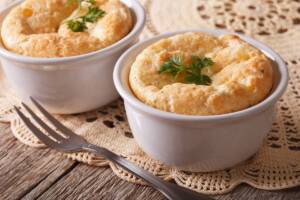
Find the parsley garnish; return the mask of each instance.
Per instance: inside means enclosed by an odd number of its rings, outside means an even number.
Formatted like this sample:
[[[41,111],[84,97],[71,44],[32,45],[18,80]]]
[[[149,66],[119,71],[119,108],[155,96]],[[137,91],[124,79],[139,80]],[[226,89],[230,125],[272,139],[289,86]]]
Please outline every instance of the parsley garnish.
[[[158,72],[161,73],[170,73],[174,76],[177,77],[180,73],[184,71],[184,66],[182,62],[182,57],[180,56],[175,55],[171,57],[170,56],[169,60],[168,60],[164,63],[163,64]]]
[[[87,14],[84,16],[82,18],[84,22],[89,22],[94,23],[100,18],[104,16],[105,12],[105,11],[102,10],[97,7],[89,7]]]
[[[212,81],[210,77],[209,76],[200,74],[201,75],[190,74],[192,75],[188,75],[185,77],[185,81],[188,83],[194,83],[198,85],[210,85]]]
[[[67,22],[68,28],[72,30],[74,32],[84,32],[87,28],[86,24],[84,23],[86,22],[74,20],[70,20],[68,21]]]
[[[197,56],[191,56],[191,61],[192,61],[190,65],[186,66],[183,64],[182,57],[177,55],[172,55],[167,61],[162,64],[160,69],[159,69],[158,73],[169,73],[175,77],[176,78],[177,78],[179,74],[184,73],[185,75],[184,80],[188,83],[193,83],[199,85],[210,85],[212,81],[210,77],[206,75],[202,74],[202,69],[206,67],[211,66],[213,65],[213,61],[209,58],[205,57],[201,58]]]
[[[71,19],[67,21],[68,28],[74,32],[83,32],[87,29],[87,25],[86,25],[89,21],[89,23],[93,23],[97,22],[98,19],[103,17],[105,15],[105,11],[102,10],[97,7],[90,6],[89,8],[88,6],[88,10],[86,14],[86,15],[79,17],[75,19]],[[77,1],[79,4],[79,8],[77,9],[80,9],[81,3],[84,2],[90,3],[91,5],[95,4],[96,1],[95,0],[70,0],[66,3],[69,4],[71,4],[76,2]]]

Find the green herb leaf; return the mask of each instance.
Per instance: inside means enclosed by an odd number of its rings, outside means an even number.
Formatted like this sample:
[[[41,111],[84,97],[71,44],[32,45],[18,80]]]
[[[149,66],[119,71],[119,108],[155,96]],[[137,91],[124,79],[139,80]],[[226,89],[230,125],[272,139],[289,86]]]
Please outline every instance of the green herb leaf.
[[[180,73],[184,71],[184,66],[182,61],[182,57],[181,56],[173,55],[165,62],[164,62],[158,72],[161,74],[162,73],[170,73],[175,77],[177,77]]]
[[[100,18],[104,16],[105,12],[105,11],[102,10],[97,7],[89,7],[87,14],[84,16],[83,17],[83,21],[88,22],[94,23]]]
[[[193,83],[199,85],[210,85],[212,81],[210,77],[202,74],[202,69],[209,66],[213,65],[213,62],[211,58],[206,58],[208,57],[201,58],[197,56],[192,56],[191,59],[192,61],[190,65],[186,66],[183,64],[182,57],[177,55],[173,55],[173,56],[169,58],[166,62],[164,62],[158,72],[159,73],[168,73],[172,74],[176,79],[180,73],[184,73],[186,75],[185,76],[184,80],[188,83]]]
[[[83,16],[73,19],[66,21],[68,28],[74,32],[84,32],[87,28],[86,22],[93,23],[95,23],[97,20],[105,15],[105,11],[93,6],[96,2],[96,0],[68,0],[66,4],[66,6],[70,6],[71,4],[78,3],[78,8],[76,9],[77,13],[81,8],[81,6],[82,2],[86,2],[89,7],[87,13]]]
[[[68,28],[74,32],[84,32],[87,28],[87,27],[84,21],[73,20],[69,20],[68,22],[67,20],[67,24]]]
[[[205,67],[213,65],[213,62],[211,58],[206,58],[208,57],[201,58],[197,56],[193,56],[191,57],[192,61],[192,65],[191,63],[190,68],[195,69],[201,70]]]
[[[206,75],[200,75],[190,74],[192,75],[188,75],[185,77],[185,81],[188,83],[193,83],[199,85],[210,85],[212,81],[210,77]]]

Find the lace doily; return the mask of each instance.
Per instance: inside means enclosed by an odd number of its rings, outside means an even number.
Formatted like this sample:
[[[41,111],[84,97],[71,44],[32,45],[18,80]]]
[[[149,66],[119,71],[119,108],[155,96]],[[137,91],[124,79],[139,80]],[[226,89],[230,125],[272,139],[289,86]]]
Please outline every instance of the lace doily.
[[[246,183],[254,187],[269,190],[282,189],[300,185],[300,54],[300,0],[294,0],[199,0],[141,0],[147,10],[148,18],[146,26],[142,35],[142,39],[162,32],[188,28],[225,28],[249,35],[267,44],[276,50],[285,60],[289,68],[290,78],[288,90],[277,105],[277,114],[271,131],[265,139],[261,148],[257,154],[247,161],[231,169],[208,173],[190,173],[171,168],[151,159],[141,151],[134,140],[127,123],[122,100],[114,102],[107,106],[91,112],[73,115],[56,116],[60,121],[93,144],[105,147],[123,156],[156,175],[166,180],[173,180],[178,184],[196,191],[209,194],[220,194],[228,192],[241,183]],[[0,98],[0,121],[11,123],[11,130],[15,137],[24,144],[34,147],[45,147],[42,143],[27,129],[13,111],[12,106],[19,104],[18,99],[14,98],[5,83],[5,79],[2,76],[0,92],[4,96]],[[67,157],[92,165],[101,166],[109,165],[117,176],[128,181],[142,184],[144,183],[112,163],[88,153],[76,153],[74,154],[66,154]]]

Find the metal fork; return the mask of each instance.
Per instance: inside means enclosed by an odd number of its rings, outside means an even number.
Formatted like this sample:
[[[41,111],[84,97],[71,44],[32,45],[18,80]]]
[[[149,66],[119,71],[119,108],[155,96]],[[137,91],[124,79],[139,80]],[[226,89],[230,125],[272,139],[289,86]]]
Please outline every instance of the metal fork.
[[[31,98],[32,102],[45,117],[56,129],[54,130],[39,118],[26,104],[22,103],[22,105],[41,128],[49,134],[47,135],[45,134],[30,121],[17,106],[14,107],[17,113],[20,117],[24,123],[36,136],[39,139],[49,147],[58,150],[58,151],[71,153],[72,152],[80,152],[84,151],[91,152],[99,156],[101,156],[117,164],[129,172],[142,179],[147,182],[151,186],[159,191],[169,199],[176,200],[186,199],[191,200],[212,200],[212,198],[202,194],[197,193],[191,190],[184,188],[172,183],[167,182],[153,175],[147,171],[141,168],[122,157],[112,152],[105,148],[100,147],[89,143],[84,139],[76,134],[72,131],[66,127],[57,120],[49,113],[35,100]],[[59,130],[59,133],[55,130]]]

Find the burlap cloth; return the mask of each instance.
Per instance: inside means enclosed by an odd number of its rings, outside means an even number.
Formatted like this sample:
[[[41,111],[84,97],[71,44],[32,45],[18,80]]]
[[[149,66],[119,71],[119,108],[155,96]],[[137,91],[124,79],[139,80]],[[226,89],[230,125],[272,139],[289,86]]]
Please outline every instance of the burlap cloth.
[[[148,20],[141,38],[146,38],[159,33],[187,28],[225,28],[249,35],[267,44],[276,50],[285,60],[288,66],[290,74],[290,80],[288,89],[284,96],[279,102],[277,108],[277,115],[272,129],[264,141],[258,153],[249,160],[237,166],[227,170],[209,173],[192,173],[180,171],[175,168],[171,168],[151,159],[141,151],[134,140],[128,126],[121,100],[92,112],[77,115],[57,116],[63,123],[90,142],[107,148],[125,157],[154,174],[167,180],[173,180],[180,185],[206,194],[220,194],[228,192],[241,183],[246,183],[254,187],[269,190],[282,189],[300,185],[300,65],[300,0],[294,0],[173,0],[142,0],[148,15]],[[1,92],[3,96],[0,100],[0,120],[11,124],[12,133],[20,142],[33,147],[45,147],[28,130],[12,110],[12,105],[19,103],[17,99],[12,98],[4,84],[5,80],[2,77],[2,87]],[[125,180],[137,183],[143,183],[112,163],[88,153],[78,153],[74,154],[66,154],[67,157],[92,165],[101,166],[110,166],[115,174]],[[0,6],[7,5],[7,0],[1,0]]]

